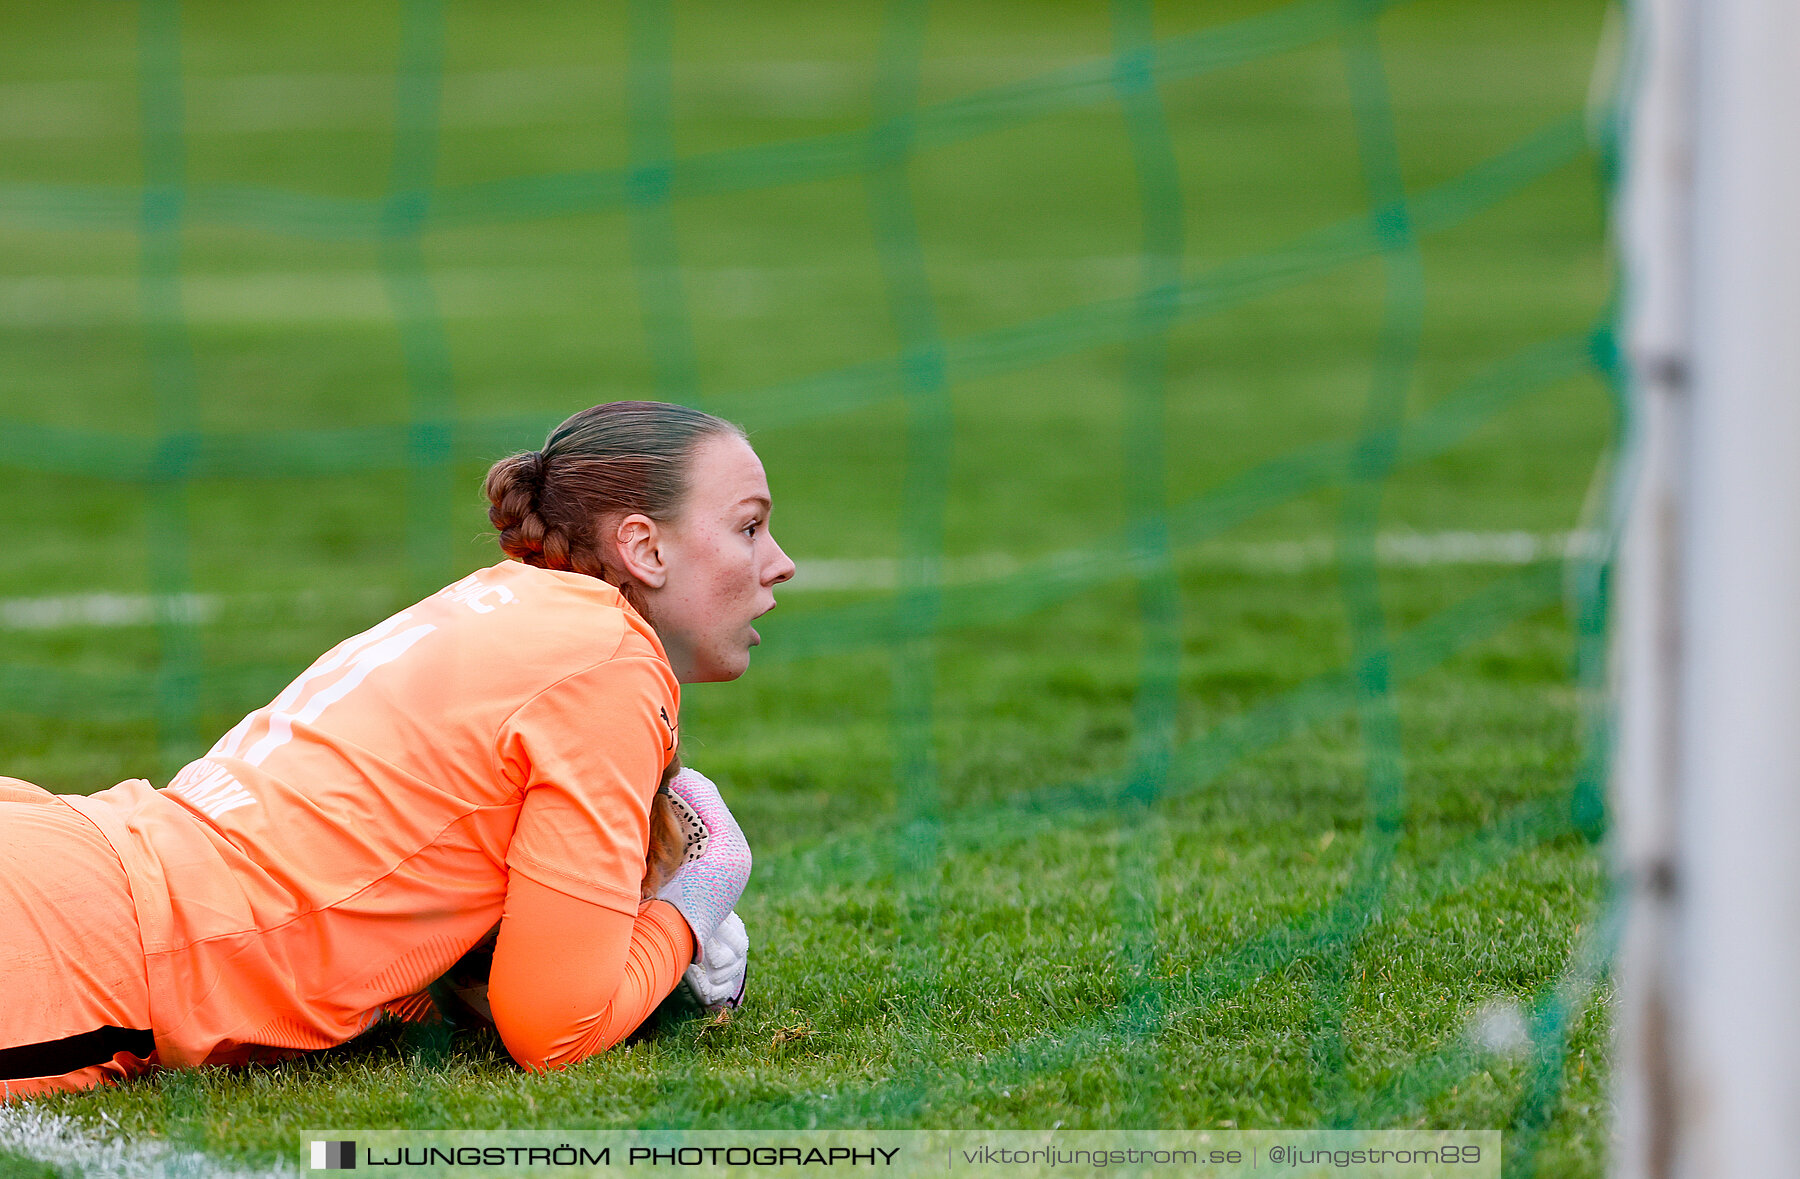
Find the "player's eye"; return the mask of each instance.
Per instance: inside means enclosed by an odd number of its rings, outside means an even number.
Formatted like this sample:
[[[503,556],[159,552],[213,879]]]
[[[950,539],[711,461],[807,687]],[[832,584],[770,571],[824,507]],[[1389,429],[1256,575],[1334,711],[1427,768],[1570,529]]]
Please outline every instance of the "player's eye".
[[[761,521],[753,521],[743,529],[744,533],[754,540],[761,526]]]

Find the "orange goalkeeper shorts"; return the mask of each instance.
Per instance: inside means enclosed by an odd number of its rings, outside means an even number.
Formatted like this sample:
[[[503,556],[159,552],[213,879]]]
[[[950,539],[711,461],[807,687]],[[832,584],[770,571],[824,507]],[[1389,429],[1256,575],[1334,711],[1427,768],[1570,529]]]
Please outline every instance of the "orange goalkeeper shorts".
[[[0,778],[0,1104],[11,1098],[119,1081],[145,1071],[154,1052],[144,951],[124,867],[103,835],[87,818],[42,789],[16,779]]]

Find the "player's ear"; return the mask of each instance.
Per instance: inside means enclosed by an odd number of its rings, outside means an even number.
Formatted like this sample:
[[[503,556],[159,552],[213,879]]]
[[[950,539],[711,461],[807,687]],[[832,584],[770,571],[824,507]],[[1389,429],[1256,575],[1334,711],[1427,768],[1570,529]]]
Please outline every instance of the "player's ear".
[[[623,518],[618,525],[615,539],[620,563],[632,581],[648,589],[661,589],[667,581],[667,569],[660,551],[660,531],[656,522],[646,515],[635,513]]]

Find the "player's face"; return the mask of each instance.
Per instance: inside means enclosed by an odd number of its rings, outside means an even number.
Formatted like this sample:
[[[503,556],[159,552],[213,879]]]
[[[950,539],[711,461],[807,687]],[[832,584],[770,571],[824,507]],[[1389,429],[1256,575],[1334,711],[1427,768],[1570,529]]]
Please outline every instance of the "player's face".
[[[749,444],[735,435],[713,435],[698,444],[691,460],[686,498],[680,516],[660,530],[659,544],[668,578],[654,593],[651,607],[657,630],[679,679],[688,683],[732,680],[748,669],[750,648],[761,642],[752,622],[775,606],[774,586],[791,578],[796,568],[769,532],[770,494],[763,466]]]

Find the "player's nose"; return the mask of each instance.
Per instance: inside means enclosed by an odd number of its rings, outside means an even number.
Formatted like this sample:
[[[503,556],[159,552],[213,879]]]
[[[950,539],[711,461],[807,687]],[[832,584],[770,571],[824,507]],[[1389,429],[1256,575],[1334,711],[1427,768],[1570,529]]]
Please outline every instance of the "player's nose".
[[[785,582],[793,577],[796,569],[795,564],[771,535],[769,539],[774,550],[773,559],[765,570],[764,584],[771,586]]]

